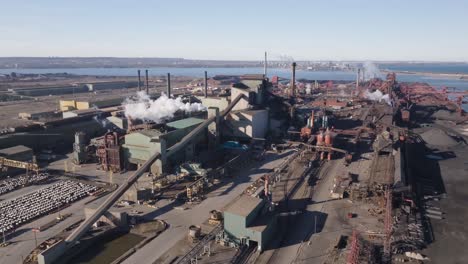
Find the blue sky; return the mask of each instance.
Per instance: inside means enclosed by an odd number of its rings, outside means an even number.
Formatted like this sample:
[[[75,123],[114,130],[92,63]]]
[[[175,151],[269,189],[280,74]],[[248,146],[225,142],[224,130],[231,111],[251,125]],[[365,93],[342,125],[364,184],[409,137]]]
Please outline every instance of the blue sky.
[[[241,0],[232,1],[196,0],[133,1],[127,0],[79,0],[75,1],[61,0],[38,0],[22,1],[0,0],[0,56],[104,56],[127,57],[179,57],[197,59],[259,60],[263,58],[263,51],[268,51],[272,60],[286,54],[298,60],[407,60],[468,61],[468,1],[372,0],[285,0],[281,1]]]

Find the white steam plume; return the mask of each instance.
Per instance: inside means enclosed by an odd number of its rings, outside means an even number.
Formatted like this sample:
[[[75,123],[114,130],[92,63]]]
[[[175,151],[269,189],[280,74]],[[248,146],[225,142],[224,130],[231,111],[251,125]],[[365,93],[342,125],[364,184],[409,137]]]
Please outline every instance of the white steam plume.
[[[363,63],[364,78],[366,81],[371,79],[374,78],[382,78],[382,74],[377,66],[373,63],[369,61],[367,61]]]
[[[168,95],[162,94],[157,100],[152,100],[143,90],[137,93],[137,98],[127,98],[123,104],[125,111],[125,115],[127,118],[138,119],[148,121],[153,121],[156,123],[160,123],[165,120],[172,118],[177,111],[182,111],[189,112],[206,110],[206,107],[199,103],[183,103],[181,97],[173,99],[166,96]]]
[[[369,92],[369,90],[366,90],[364,94],[365,97],[370,100],[379,102],[384,101],[389,105],[391,105],[391,101],[388,94],[385,94],[385,95],[379,90],[374,91],[376,92]]]

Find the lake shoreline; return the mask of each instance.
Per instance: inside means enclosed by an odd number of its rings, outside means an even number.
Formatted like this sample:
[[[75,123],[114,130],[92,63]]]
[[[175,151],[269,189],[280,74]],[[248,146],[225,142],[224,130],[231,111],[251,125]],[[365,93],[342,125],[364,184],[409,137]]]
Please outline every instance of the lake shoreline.
[[[427,72],[407,71],[397,71],[387,70],[383,70],[381,71],[385,73],[389,73],[393,72],[397,74],[408,75],[419,75],[431,77],[436,77],[440,78],[441,77],[451,79],[456,79],[466,81],[468,81],[468,73],[447,73]]]

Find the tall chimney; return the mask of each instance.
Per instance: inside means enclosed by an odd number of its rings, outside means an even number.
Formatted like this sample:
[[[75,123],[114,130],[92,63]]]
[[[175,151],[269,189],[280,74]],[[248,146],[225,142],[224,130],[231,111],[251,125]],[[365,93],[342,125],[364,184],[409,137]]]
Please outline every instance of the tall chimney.
[[[204,90],[205,98],[209,97],[208,96],[208,82],[207,71],[205,71],[204,74]]]
[[[148,70],[144,71],[146,72],[146,94],[150,95],[149,94],[149,85],[148,74]]]
[[[291,89],[291,97],[295,97],[295,81],[296,65],[297,65],[294,61],[292,64],[292,72]]]
[[[138,91],[141,91],[141,77],[140,70],[136,71],[138,72]]]
[[[167,95],[170,99],[171,95],[171,84],[170,77],[170,73],[167,73]]]
[[[267,78],[267,52],[265,52],[264,65],[264,78]]]
[[[358,68],[356,82],[356,89],[360,88],[359,87],[360,72],[360,68]]]

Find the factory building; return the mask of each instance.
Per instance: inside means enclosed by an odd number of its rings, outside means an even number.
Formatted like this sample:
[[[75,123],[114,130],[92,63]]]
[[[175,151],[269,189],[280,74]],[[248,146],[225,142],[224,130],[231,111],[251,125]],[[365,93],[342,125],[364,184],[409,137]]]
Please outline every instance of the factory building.
[[[108,82],[97,82],[89,83],[77,84],[80,86],[85,86],[90,92],[95,91],[104,90],[121,89],[137,87],[139,82],[135,81],[110,81]]]
[[[61,113],[57,111],[39,111],[35,112],[21,112],[17,115],[20,119],[29,120],[36,120],[34,121],[41,120],[47,120],[56,119],[61,117]]]
[[[92,99],[79,101],[75,100],[60,100],[59,103],[60,110],[63,111],[82,110],[96,108],[103,108],[121,105],[124,102],[125,98],[123,97],[117,97],[119,98],[106,99],[102,99],[96,100]]]
[[[262,110],[244,110],[232,112],[227,116],[224,128],[223,135],[227,137],[232,137],[241,139],[256,138],[264,138],[268,130],[268,110],[260,109]]]
[[[167,122],[166,127],[172,130],[166,132],[154,129],[143,130],[128,134],[125,137],[125,144],[123,144],[124,156],[128,164],[133,164],[138,165],[142,164],[157,152],[161,153],[161,158],[151,166],[151,172],[157,175],[161,174],[168,166],[169,164],[182,162],[186,160],[190,160],[194,158],[195,149],[198,144],[202,142],[205,142],[207,137],[206,132],[199,135],[192,140],[191,144],[187,145],[184,150],[171,156],[169,161],[166,157],[167,149],[171,147],[200,124],[204,122],[204,119],[194,118],[193,117],[168,123]]]
[[[102,90],[124,89],[127,88],[137,87],[138,82],[134,81],[116,81],[114,82],[104,82],[82,83],[76,83],[72,85],[66,86],[35,87],[29,87],[9,89],[9,91],[19,95],[32,96],[39,96],[58,95],[79,93],[92,92]]]
[[[13,160],[31,162],[33,159],[33,153],[32,149],[27,147],[23,145],[19,145],[12,147],[8,148],[0,149],[0,157],[2,157]],[[8,168],[8,170],[6,171],[0,171],[0,177],[3,177],[7,175],[10,176],[14,175],[21,172],[24,172],[24,170],[15,168]]]
[[[227,97],[207,97],[197,96],[197,98],[202,104],[204,106],[208,108],[214,107],[219,109],[219,111],[224,111],[222,110],[226,109],[230,102]]]
[[[106,118],[106,119],[117,127],[123,130],[128,130],[128,119],[124,117],[115,115],[113,115]]]
[[[83,93],[88,91],[88,88],[84,86],[77,86],[73,85],[71,86],[61,86],[43,87],[39,87],[19,88],[11,89],[10,91],[14,92],[15,94],[29,96],[40,96],[57,95],[68,94],[79,93]]]
[[[83,110],[77,110],[64,112],[62,113],[64,120],[65,118],[78,117],[88,115],[97,115],[103,112],[99,111],[101,110],[93,109],[81,109]]]
[[[235,241],[237,244],[251,246],[256,245],[259,251],[263,251],[265,247],[271,240],[274,237],[277,224],[277,216],[269,210],[269,205],[265,200],[247,195],[242,195],[224,211],[224,230],[229,239]]]

